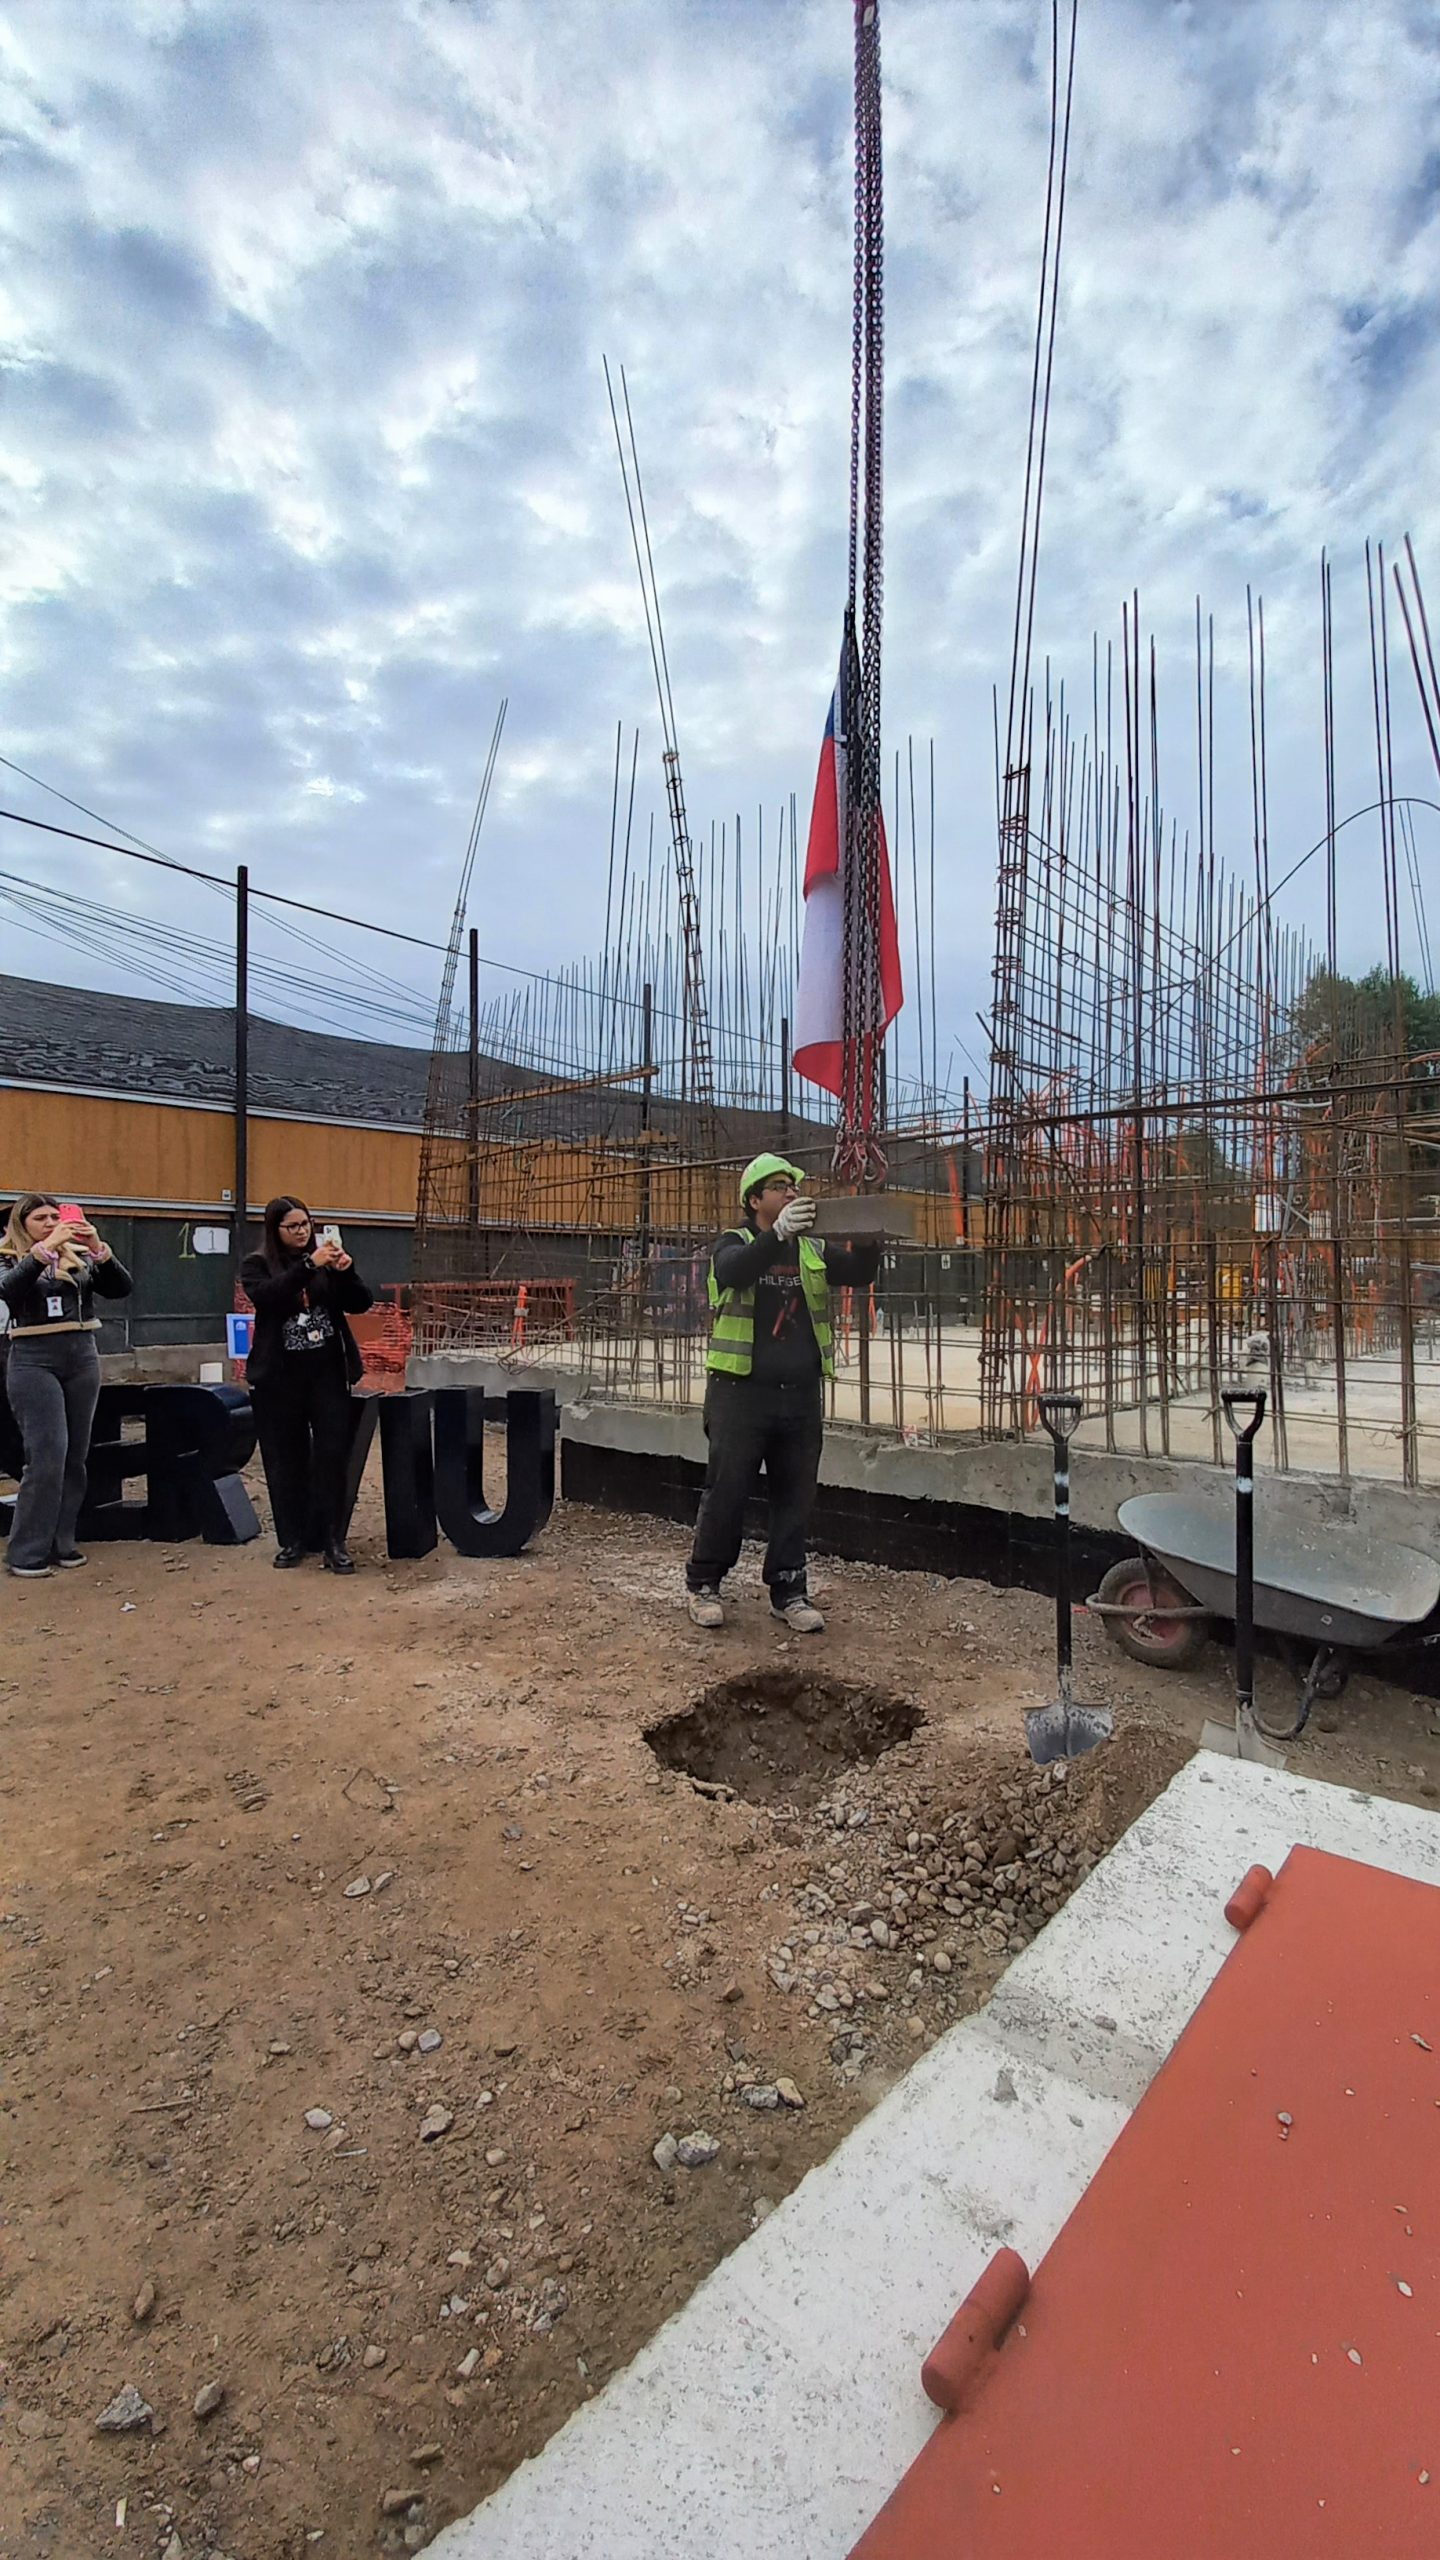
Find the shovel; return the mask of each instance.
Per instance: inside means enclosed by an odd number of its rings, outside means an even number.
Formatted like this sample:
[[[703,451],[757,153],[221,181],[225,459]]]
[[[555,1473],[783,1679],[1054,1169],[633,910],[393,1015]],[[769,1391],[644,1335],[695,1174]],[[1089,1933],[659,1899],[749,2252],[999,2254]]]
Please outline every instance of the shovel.
[[[1038,1400],[1039,1417],[1053,1441],[1054,1463],[1055,1572],[1057,1607],[1057,1700],[1041,1708],[1025,1712],[1026,1737],[1033,1760],[1039,1765],[1082,1755],[1113,1734],[1113,1718],[1109,1708],[1077,1703],[1073,1697],[1069,1441],[1082,1416],[1081,1399],[1074,1393],[1042,1394]]]
[[[1233,1727],[1208,1718],[1202,1726],[1201,1748],[1274,1767],[1284,1767],[1284,1757],[1261,1737],[1254,1715],[1254,1485],[1252,1447],[1266,1412],[1265,1390],[1223,1390],[1221,1405],[1236,1441],[1235,1712]],[[1237,1409],[1250,1410],[1250,1419],[1242,1426]]]

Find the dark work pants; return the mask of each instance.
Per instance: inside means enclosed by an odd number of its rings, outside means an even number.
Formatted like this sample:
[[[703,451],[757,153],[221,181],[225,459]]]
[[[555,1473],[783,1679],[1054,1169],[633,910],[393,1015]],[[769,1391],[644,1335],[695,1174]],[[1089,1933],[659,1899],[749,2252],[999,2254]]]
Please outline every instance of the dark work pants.
[[[763,1468],[769,1507],[769,1540],[762,1574],[775,1599],[792,1598],[806,1589],[806,1535],[814,1502],[823,1431],[823,1387],[819,1376],[787,1386],[715,1374],[708,1380],[704,1412],[708,1449],[707,1477],[686,1577],[690,1591],[716,1587],[739,1559],[746,1508]]]
[[[38,1568],[48,1565],[54,1556],[75,1553],[76,1525],[86,1489],[88,1453],[101,1380],[98,1349],[94,1334],[74,1331],[22,1337],[12,1343],[8,1358],[8,1397],[24,1446],[24,1467],[9,1540],[8,1561],[16,1567]]]
[[[252,1402],[266,1483],[272,1507],[277,1546],[308,1548],[317,1537],[322,1546],[338,1539],[342,1532],[345,1477],[351,1437],[350,1394],[342,1373],[323,1350],[289,1355],[278,1379],[252,1392]]]

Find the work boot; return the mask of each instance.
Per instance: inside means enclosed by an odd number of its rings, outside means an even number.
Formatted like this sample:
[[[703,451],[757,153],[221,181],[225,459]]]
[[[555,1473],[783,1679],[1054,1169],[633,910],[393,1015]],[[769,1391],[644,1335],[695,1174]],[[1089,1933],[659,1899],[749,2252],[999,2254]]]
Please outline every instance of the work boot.
[[[301,1566],[304,1561],[304,1550],[298,1544],[279,1547],[273,1561],[274,1569],[290,1569]]]
[[[718,1588],[709,1587],[688,1592],[687,1604],[689,1618],[695,1626],[713,1630],[724,1626],[724,1608]]]
[[[825,1618],[803,1592],[792,1592],[784,1596],[772,1594],[772,1614],[795,1634],[824,1632]]]
[[[326,1546],[323,1556],[323,1567],[332,1573],[347,1575],[355,1572],[355,1565],[343,1543],[335,1541]]]

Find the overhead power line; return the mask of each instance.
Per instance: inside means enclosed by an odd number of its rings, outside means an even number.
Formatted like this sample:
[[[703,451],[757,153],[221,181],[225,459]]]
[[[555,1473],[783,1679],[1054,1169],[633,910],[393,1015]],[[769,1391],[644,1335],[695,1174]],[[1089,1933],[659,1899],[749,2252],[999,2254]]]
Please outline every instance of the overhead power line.
[[[233,892],[233,879],[110,840],[88,835],[0,807],[0,818],[212,885]],[[383,936],[408,945],[443,953],[445,945],[374,922],[251,886],[251,900],[262,899],[274,905]]]

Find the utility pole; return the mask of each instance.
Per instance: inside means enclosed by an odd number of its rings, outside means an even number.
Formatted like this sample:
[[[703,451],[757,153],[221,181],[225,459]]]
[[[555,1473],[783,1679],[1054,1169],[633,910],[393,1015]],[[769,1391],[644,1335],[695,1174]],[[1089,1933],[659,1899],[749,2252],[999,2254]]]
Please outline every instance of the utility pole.
[[[233,1103],[234,1109],[234,1163],[232,1197],[232,1267],[237,1284],[244,1255],[249,1182],[248,1149],[248,966],[249,880],[248,865],[239,865],[236,874],[236,904]]]
[[[780,1107],[780,1140],[782,1149],[788,1149],[790,1133],[791,1095],[790,1023],[788,1017],[782,1017],[780,1027],[781,1058]]]

